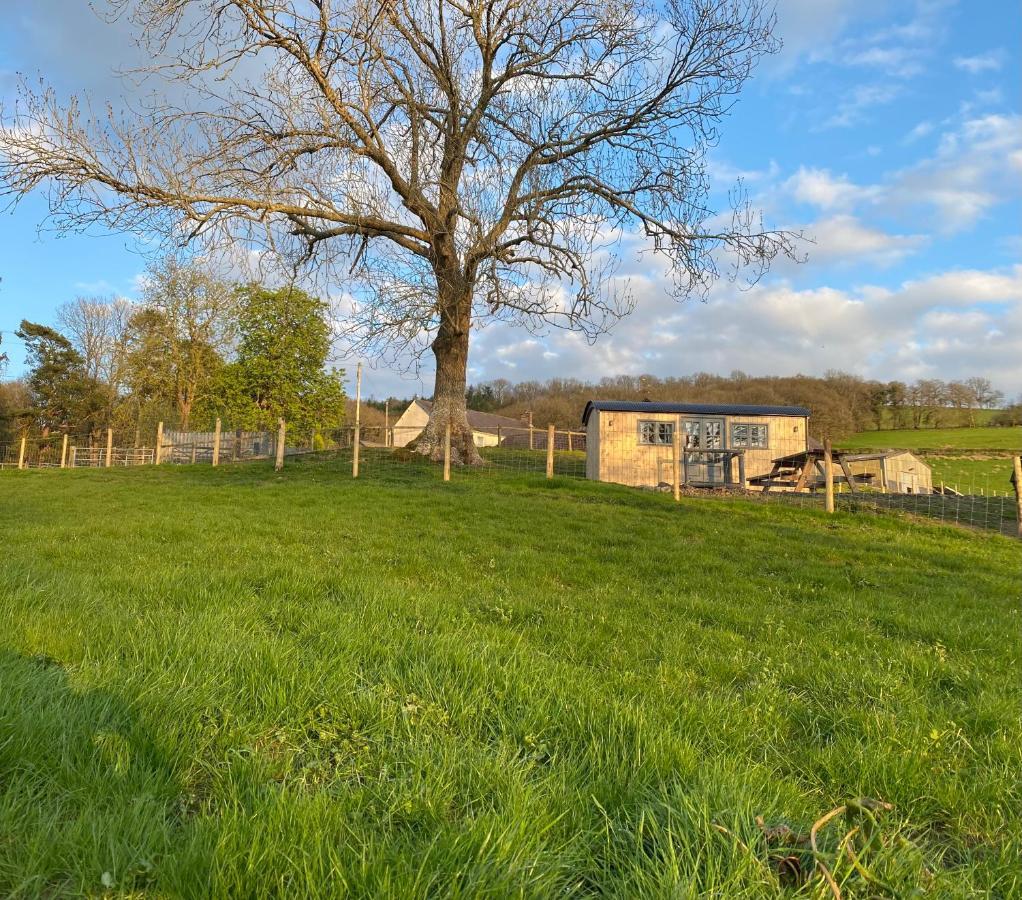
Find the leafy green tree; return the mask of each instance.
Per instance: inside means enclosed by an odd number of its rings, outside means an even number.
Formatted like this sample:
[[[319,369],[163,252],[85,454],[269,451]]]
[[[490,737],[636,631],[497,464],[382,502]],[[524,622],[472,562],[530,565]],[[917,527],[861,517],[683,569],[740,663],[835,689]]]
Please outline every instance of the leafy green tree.
[[[87,375],[83,358],[63,334],[45,325],[22,320],[16,335],[25,343],[29,370],[27,382],[30,393],[31,416],[43,431],[75,429],[90,432],[100,427],[106,408],[106,394],[99,382]]]
[[[291,425],[299,429],[336,427],[345,419],[345,398],[341,371],[326,368],[331,336],[326,303],[294,287],[271,290],[254,283],[239,289],[238,340],[235,361],[225,367],[220,378],[220,404],[224,418],[233,424],[252,429],[272,427],[281,416]]]

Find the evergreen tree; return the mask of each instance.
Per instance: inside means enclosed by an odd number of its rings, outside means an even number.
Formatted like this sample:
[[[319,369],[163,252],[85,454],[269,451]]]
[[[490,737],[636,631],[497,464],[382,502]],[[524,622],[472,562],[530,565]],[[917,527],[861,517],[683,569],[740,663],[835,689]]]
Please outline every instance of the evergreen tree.
[[[27,380],[30,396],[32,418],[45,433],[54,430],[76,430],[81,433],[90,433],[102,426],[106,397],[101,385],[86,373],[83,359],[64,335],[47,326],[23,320],[16,334],[25,343],[29,370]]]

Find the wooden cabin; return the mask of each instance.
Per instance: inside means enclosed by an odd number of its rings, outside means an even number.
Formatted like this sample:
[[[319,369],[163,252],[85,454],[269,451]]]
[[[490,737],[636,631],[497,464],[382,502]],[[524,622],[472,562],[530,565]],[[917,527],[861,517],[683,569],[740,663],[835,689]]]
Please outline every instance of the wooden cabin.
[[[750,478],[771,472],[774,458],[808,450],[808,411],[807,407],[670,402],[590,400],[581,418],[586,431],[586,474],[589,479],[650,488],[670,485],[673,480],[674,430],[679,432],[681,480],[688,485],[709,487],[744,486]]]

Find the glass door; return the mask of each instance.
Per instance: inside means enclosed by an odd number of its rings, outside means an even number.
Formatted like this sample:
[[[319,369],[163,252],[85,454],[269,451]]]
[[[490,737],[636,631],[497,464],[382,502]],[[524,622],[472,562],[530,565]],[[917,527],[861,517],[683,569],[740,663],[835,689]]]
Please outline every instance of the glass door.
[[[724,419],[699,418],[682,420],[682,434],[686,451],[701,451],[699,452],[685,452],[683,458],[686,482],[699,485],[711,485],[724,484],[723,455],[705,452],[717,449],[724,450]]]

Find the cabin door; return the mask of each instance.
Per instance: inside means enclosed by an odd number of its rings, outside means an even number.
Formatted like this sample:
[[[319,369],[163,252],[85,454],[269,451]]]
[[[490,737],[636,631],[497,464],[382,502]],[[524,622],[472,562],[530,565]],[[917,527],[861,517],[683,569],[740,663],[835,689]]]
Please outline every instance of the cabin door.
[[[724,420],[712,418],[684,419],[682,425],[682,438],[685,449],[683,456],[684,470],[683,475],[685,482],[698,485],[722,485],[724,481],[724,455],[705,451],[724,450]]]

